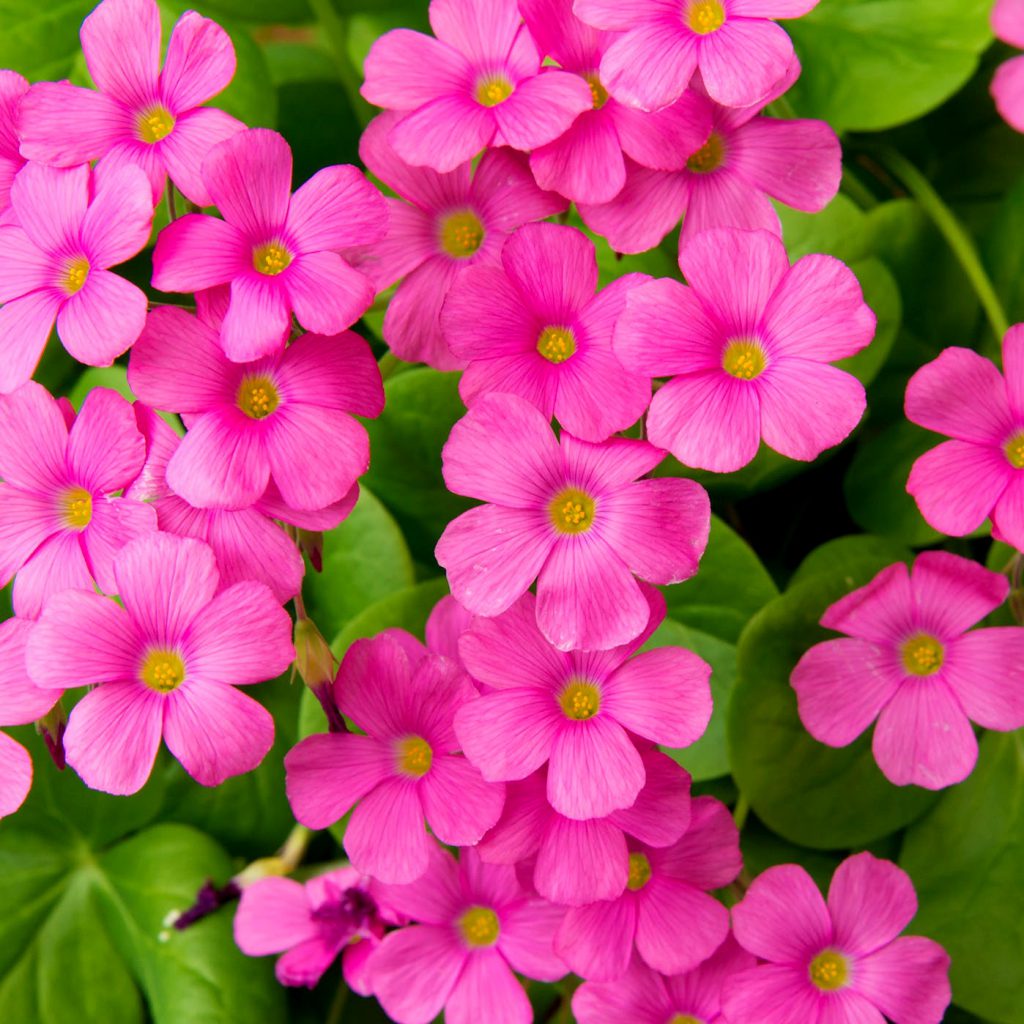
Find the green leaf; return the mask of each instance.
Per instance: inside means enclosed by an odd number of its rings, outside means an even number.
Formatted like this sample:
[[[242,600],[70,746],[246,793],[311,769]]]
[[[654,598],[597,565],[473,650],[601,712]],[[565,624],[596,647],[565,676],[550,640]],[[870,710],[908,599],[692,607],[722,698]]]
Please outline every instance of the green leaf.
[[[1005,195],[982,246],[982,256],[991,276],[993,284],[1011,323],[1024,320],[1024,248],[1019,244],[1024,228],[1024,177]]]
[[[917,818],[934,801],[934,794],[912,787],[894,787],[883,777],[871,754],[869,733],[845,748],[833,749],[815,741],[804,728],[798,716],[796,697],[789,680],[795,663],[811,646],[834,635],[817,625],[825,609],[853,589],[869,582],[892,559],[864,554],[859,559],[847,558],[839,571],[815,572],[764,607],[749,623],[740,640],[738,651],[738,678],[730,705],[727,733],[733,776],[759,817],[769,828],[792,842],[818,850],[862,845],[898,829]]]
[[[978,764],[966,782],[945,791],[932,813],[907,831],[900,862],[913,878],[919,901],[919,912],[908,931],[929,936],[941,943],[952,956],[951,977],[956,1004],[982,1017],[1006,1024],[1024,1023],[1024,973],[1021,969],[1021,950],[1024,946],[1024,918],[1021,914],[1024,889],[1021,872],[1021,851],[1024,847],[1024,744],[1021,732],[1010,734],[989,733],[982,739]]]
[[[0,34],[0,67],[16,70],[31,80],[55,80],[67,77],[79,53],[79,26],[95,5],[94,0],[55,0],[42,4],[34,0],[5,0],[3,7],[3,30]]]
[[[842,858],[838,855],[805,848],[788,842],[770,832],[757,818],[748,820],[741,833],[741,846],[745,873],[754,878],[770,867],[782,864],[800,864],[810,873],[821,890],[827,892],[832,875]]]
[[[838,131],[876,131],[911,121],[941,104],[967,81],[992,37],[988,24],[991,0],[826,0],[804,17],[785,23],[803,65],[803,74],[787,95],[799,116],[825,119]]]
[[[225,16],[237,18],[242,21],[276,24],[285,23],[304,23],[312,20],[312,13],[307,0],[199,0],[193,6],[201,13],[220,22]]]
[[[834,539],[814,549],[797,568],[789,582],[790,588],[820,575],[824,575],[842,579],[849,590],[861,585],[857,580],[861,578],[865,565],[876,565],[880,568],[898,561],[911,562],[912,555],[905,547],[890,539],[869,535],[854,535]]]

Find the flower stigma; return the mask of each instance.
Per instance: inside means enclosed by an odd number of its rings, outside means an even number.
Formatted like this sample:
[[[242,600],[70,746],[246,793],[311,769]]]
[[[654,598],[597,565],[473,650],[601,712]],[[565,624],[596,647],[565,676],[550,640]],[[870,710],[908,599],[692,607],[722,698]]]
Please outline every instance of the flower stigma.
[[[554,364],[560,364],[571,358],[576,353],[576,343],[575,336],[571,328],[562,326],[551,325],[544,328],[539,335],[537,343],[537,351],[545,359]]]
[[[726,11],[720,0],[687,0],[685,8],[686,21],[692,31],[700,35],[707,35],[720,29],[726,21]]]
[[[944,658],[944,649],[942,644],[934,637],[927,634],[919,634],[912,637],[903,644],[901,651],[903,666],[908,673],[918,676],[927,676],[936,673],[942,666]]]
[[[833,950],[826,950],[814,958],[809,965],[809,975],[812,982],[817,988],[823,991],[834,991],[844,987],[847,983],[849,978],[849,964],[847,959],[841,954]]]
[[[477,215],[470,211],[461,211],[445,217],[441,223],[440,238],[441,246],[448,255],[457,258],[467,258],[473,255],[479,250],[485,235],[483,224]]]
[[[92,517],[92,495],[82,487],[71,487],[62,497],[63,514],[65,525],[72,529],[82,530],[89,525]]]
[[[471,947],[476,948],[491,947],[497,942],[500,932],[500,924],[496,913],[488,907],[474,906],[465,912],[458,920],[458,926],[464,940]]]
[[[581,680],[572,680],[563,690],[559,696],[559,703],[566,717],[576,721],[584,721],[594,718],[599,712],[601,700],[598,688],[591,683]]]
[[[433,753],[431,746],[422,738],[418,736],[410,736],[398,741],[398,767],[401,772],[415,778],[421,778],[431,769]]]
[[[549,513],[552,523],[557,531],[564,534],[581,534],[592,528],[596,506],[594,499],[578,488],[569,487],[559,492],[552,500],[549,506]]]
[[[153,650],[148,654],[143,662],[141,670],[142,681],[151,689],[160,693],[168,693],[176,689],[185,679],[185,664],[179,655],[173,651]]]
[[[154,144],[169,136],[175,127],[176,119],[166,108],[160,105],[156,105],[138,114],[136,124],[139,137],[142,141],[148,144]]]
[[[757,378],[764,370],[766,366],[766,359],[764,351],[759,342],[746,339],[736,339],[729,342],[723,353],[722,360],[722,366],[725,371],[735,378],[748,381]]]

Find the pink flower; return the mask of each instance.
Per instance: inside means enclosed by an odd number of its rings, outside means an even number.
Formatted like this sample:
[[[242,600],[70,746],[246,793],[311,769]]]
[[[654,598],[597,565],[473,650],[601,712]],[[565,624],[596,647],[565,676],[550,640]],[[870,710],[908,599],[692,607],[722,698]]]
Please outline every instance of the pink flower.
[[[754,880],[742,901],[732,909],[735,937],[744,948],[766,963],[731,977],[722,997],[728,1024],[858,1024],[882,1020],[882,1014],[896,1024],[939,1024],[950,1001],[949,956],[932,939],[899,935],[916,913],[917,901],[910,878],[894,864],[864,852],[846,859],[834,872],[826,904],[806,869],[790,864],[770,868]]]
[[[292,311],[304,329],[328,335],[337,334],[355,322],[370,305],[375,290],[367,277],[350,266],[337,250],[375,242],[385,234],[388,213],[383,199],[354,166],[330,166],[318,172],[291,196],[292,158],[290,147],[278,133],[263,129],[248,129],[213,147],[202,163],[203,180],[224,219],[192,213],[169,224],[158,237],[154,255],[153,287],[169,292],[192,292],[230,283],[230,305],[220,331],[220,343],[231,360],[243,362],[280,352],[289,336]]]
[[[442,453],[444,477],[449,490],[488,502],[464,513],[447,526],[436,548],[437,561],[446,568],[452,593],[467,609],[481,616],[496,616],[507,610],[537,580],[537,623],[547,640],[560,650],[609,648],[628,643],[642,632],[650,617],[650,605],[635,576],[662,585],[692,577],[707,543],[711,511],[706,491],[693,481],[675,478],[639,479],[662,461],[663,453],[645,442],[616,438],[595,446],[564,433],[558,442],[543,414],[516,395],[484,395],[454,427]]]
[[[219,578],[212,549],[198,541],[155,532],[127,544],[116,559],[114,571],[122,605],[88,590],[64,590],[49,600],[28,641],[27,670],[35,685],[51,688],[98,684],[73,707],[64,739],[67,760],[90,787],[123,796],[138,791],[148,779],[163,735],[171,752],[200,784],[211,786],[255,768],[273,744],[273,718],[261,705],[235,688],[278,676],[293,659],[290,618],[263,584],[243,582],[217,594]]]
[[[535,980],[550,982],[563,977],[567,969],[552,949],[552,937],[565,911],[530,895],[518,884],[513,867],[482,864],[473,849],[462,849],[458,864],[448,852],[431,843],[429,866],[422,879],[408,886],[383,885],[378,888],[390,906],[418,923],[390,933],[369,960],[371,988],[389,1017],[400,1024],[429,1024],[444,1008],[446,1024],[528,1024],[534,1017],[527,997],[513,971]]]
[[[791,267],[782,241],[767,231],[714,230],[701,233],[684,247],[678,260],[689,287],[664,278],[631,290],[615,332],[614,349],[624,363],[653,376],[673,377],[654,395],[646,423],[651,443],[670,450],[685,465],[718,472],[736,471],[754,459],[762,438],[770,448],[794,460],[809,461],[846,438],[858,423],[865,408],[864,388],[856,378],[828,363],[853,355],[871,341],[876,317],[865,304],[857,279],[841,261],[826,255],[807,255]]]
[[[613,200],[602,205],[581,204],[580,213],[588,227],[605,237],[616,252],[641,253],[658,245],[683,217],[680,247],[702,231],[715,228],[766,229],[782,237],[782,228],[770,199],[807,212],[819,212],[837,195],[841,176],[841,147],[834,131],[824,122],[813,120],[785,120],[759,116],[764,106],[786,91],[800,72],[799,62],[794,58],[789,72],[764,101],[745,108],[733,108],[716,104],[699,91],[692,96],[712,126],[699,150],[686,150],[688,158],[680,167],[652,170],[628,159],[625,185]]]
[[[641,165],[667,170],[678,170],[685,166],[686,157],[698,149],[707,137],[712,125],[704,107],[693,94],[685,93],[678,102],[655,113],[646,113],[624,105],[609,96],[598,75],[602,56],[617,37],[614,33],[601,32],[583,23],[573,13],[573,0],[520,0],[520,10],[540,50],[555,59],[562,68],[584,78],[592,93],[593,109],[582,113],[558,139],[534,150],[529,162],[540,187],[557,191],[578,203],[606,203],[617,195],[627,180],[624,153]]]
[[[70,430],[59,405],[40,384],[30,382],[0,400],[0,560],[0,584],[6,585],[16,574],[12,601],[17,615],[36,619],[49,597],[65,588],[93,589],[93,579],[108,593],[116,592],[114,558],[124,543],[157,528],[155,511],[138,501],[115,496],[137,476],[145,458],[145,446],[130,405],[113,391],[97,387],[90,392]]]
[[[458,646],[460,637],[472,625],[473,615],[449,594],[438,601],[430,613],[425,626],[425,634],[426,646],[430,651],[462,664]]]
[[[81,41],[86,63],[98,91],[76,87],[66,82],[43,82],[33,86],[21,107],[22,155],[30,160],[67,168],[101,158],[104,170],[131,164],[144,170],[151,184],[153,203],[158,200],[168,174],[187,198],[204,207],[213,201],[200,175],[200,164],[210,148],[244,128],[243,124],[222,111],[200,106],[228,86],[235,72],[235,53],[229,36],[219,25],[191,10],[182,14],[169,39],[164,67],[160,71],[161,29],[159,7],[153,0],[104,0],[82,24]]]
[[[365,429],[350,413],[376,417],[384,406],[380,375],[366,341],[349,331],[333,337],[305,334],[283,351],[246,364],[231,363],[218,346],[216,331],[180,309],[165,307],[152,311],[131,357],[127,375],[133,391],[150,407],[187,413],[189,430],[165,468],[170,488],[194,507],[244,509],[261,499],[271,480],[287,505],[296,510],[319,510],[344,500],[369,463],[369,444]]]
[[[550,803],[561,815],[578,820],[597,818],[633,806],[645,782],[644,762],[629,733],[678,749],[694,743],[703,733],[711,716],[710,666],[691,652],[677,647],[662,647],[639,654],[634,653],[665,617],[665,606],[660,594],[651,587],[644,592],[650,603],[647,629],[632,643],[606,651],[561,651],[544,638],[538,626],[539,601],[527,592],[501,616],[477,619],[460,641],[460,652],[470,674],[492,688],[492,692],[464,705],[455,716],[456,734],[467,757],[489,781],[522,780],[549,761],[547,792]]]
[[[700,71],[710,96],[717,102],[732,107],[748,106],[764,99],[785,72],[793,54],[793,44],[784,30],[769,19],[800,17],[814,8],[819,0],[631,0],[575,0],[574,11],[583,21],[598,28],[624,32],[604,53],[600,68],[601,79],[608,91],[624,104],[646,110],[660,110],[683,94],[695,71]]]
[[[31,378],[55,322],[62,344],[77,361],[100,366],[109,365],[137,339],[145,319],[147,298],[139,288],[106,269],[130,258],[141,250],[150,236],[153,208],[148,183],[139,168],[124,167],[98,178],[84,166],[65,171],[29,163],[17,176],[10,193],[13,214],[0,229],[0,245],[5,253],[0,278],[0,392],[9,393]]]
[[[21,101],[29,86],[27,79],[12,70],[0,70],[0,220],[7,220],[3,216],[10,208],[10,190],[16,175],[26,162],[20,153],[20,144],[18,134],[18,120]]]
[[[1024,325],[1014,325],[1006,334],[1002,345],[1003,376],[991,362],[971,350],[959,347],[947,348],[937,358],[919,369],[908,382],[905,403],[906,417],[918,425],[952,438],[916,459],[907,483],[907,491],[914,497],[925,521],[941,532],[961,537],[975,530],[991,517],[993,537],[1024,550],[1024,333]]]
[[[500,265],[467,268],[451,288],[442,311],[441,329],[452,353],[469,364],[460,381],[460,394],[469,408],[482,396],[496,391],[519,395],[574,435],[587,441],[601,441],[635,423],[646,410],[650,399],[650,379],[621,363],[612,352],[612,335],[630,289],[650,278],[637,274],[626,275],[595,296],[598,274],[594,244],[575,227],[534,223],[520,228],[502,248]]]
[[[1024,56],[1017,56],[1001,64],[996,70],[991,86],[991,93],[1001,116],[1017,131],[1024,132]],[[991,24],[993,32],[1000,40],[1019,49],[1024,47],[1024,4],[1019,0],[996,0],[991,13]]]
[[[508,784],[503,816],[477,847],[481,858],[488,863],[522,864],[540,895],[558,905],[583,906],[599,900],[615,900],[623,894],[629,879],[630,856],[627,837],[654,847],[666,847],[678,841],[690,825],[690,775],[668,756],[652,748],[641,752],[646,780],[633,806],[612,813],[606,817],[580,821],[561,815],[548,804],[546,770],[542,769],[522,781]]]
[[[800,717],[811,735],[830,746],[847,746],[877,718],[873,741],[874,756],[885,776],[896,785],[914,784],[936,790],[964,780],[977,760],[977,743],[970,722],[1005,732],[1024,726],[1024,628],[998,627],[967,631],[1005,601],[1010,587],[1005,577],[952,554],[936,551],[919,554],[910,573],[903,562],[887,567],[870,582],[828,607],[820,622],[847,636],[819,643],[806,652],[794,668],[791,681],[798,697]]]
[[[585,982],[574,994],[572,1004],[574,1017],[581,1024],[689,1024],[729,1024],[721,1013],[723,996],[737,973],[755,966],[757,960],[740,948],[730,935],[711,957],[689,972],[666,977],[655,972],[635,960],[625,975],[612,982]],[[811,1024],[801,1018],[798,1024]]]
[[[365,878],[352,868],[341,868],[312,878],[303,884],[288,878],[266,876],[244,887],[234,920],[234,937],[239,948],[250,957],[284,953],[277,961],[275,970],[278,981],[283,985],[313,988],[340,953],[346,984],[361,995],[370,995],[366,966],[373,951],[378,947],[384,931],[384,922],[397,923],[395,919],[378,905],[371,880]]]
[[[440,370],[460,369],[462,365],[450,352],[441,334],[439,319],[441,307],[448,290],[466,268],[479,264],[497,265],[505,238],[522,224],[561,212],[567,204],[559,195],[542,192],[534,182],[524,156],[507,149],[487,150],[475,168],[468,162],[443,175],[428,168],[407,166],[395,153],[387,138],[399,115],[385,112],[370,123],[360,141],[360,156],[370,171],[402,197],[386,199],[391,214],[386,237],[378,243],[345,253],[357,267],[372,277],[379,291],[404,278],[389,303],[383,324],[383,338],[399,358],[412,362],[423,361]]]
[[[306,737],[285,758],[287,794],[297,819],[311,828],[323,828],[337,821],[356,804],[345,833],[344,846],[355,868],[385,882],[413,882],[427,870],[431,841],[424,829],[424,818],[440,841],[453,845],[474,845],[500,817],[505,787],[486,783],[468,760],[455,754],[459,749],[452,723],[456,710],[477,693],[470,680],[455,663],[435,654],[413,661],[400,641],[386,634],[354,643],[345,654],[334,685],[336,704],[366,735],[332,733]]]
[[[663,974],[679,974],[698,966],[721,945],[729,931],[729,911],[707,891],[732,883],[741,869],[739,834],[726,807],[712,797],[700,797],[693,800],[690,828],[678,842],[666,848],[657,848],[631,840],[627,889],[619,898],[569,910],[555,938],[555,949],[574,972],[589,981],[613,981],[625,974],[635,953],[650,967]]]
[[[374,105],[404,113],[388,136],[397,154],[407,163],[447,173],[472,158],[486,147],[505,145],[528,152],[560,136],[581,112],[593,108],[590,90],[578,76],[552,69],[541,70],[541,56],[522,21],[516,0],[431,0],[428,14],[436,38],[402,28],[388,32],[374,43],[365,62],[362,95]]]
[[[54,690],[37,687],[27,677],[25,665],[25,650],[32,623],[20,618],[9,618],[0,624],[0,725],[11,726],[28,724],[45,715],[59,698],[61,694]],[[22,746],[4,733],[0,731],[0,818],[12,814],[21,806],[31,787],[33,770],[31,757]]]

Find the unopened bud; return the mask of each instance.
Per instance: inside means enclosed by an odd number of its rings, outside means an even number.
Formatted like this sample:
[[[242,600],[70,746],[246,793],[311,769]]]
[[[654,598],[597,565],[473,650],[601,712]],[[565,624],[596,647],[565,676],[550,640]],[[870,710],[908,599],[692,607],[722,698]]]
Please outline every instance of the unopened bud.
[[[324,710],[331,732],[347,732],[343,718],[334,700],[333,685],[336,668],[336,662],[328,644],[312,620],[300,616],[295,623],[294,644],[296,653],[295,666],[303,681],[316,696]]]
[[[59,699],[52,709],[35,723],[37,732],[42,735],[47,748],[54,763],[59,770],[65,770],[66,764],[63,739],[67,721],[67,715]]]
[[[321,573],[323,568],[323,553],[324,541],[322,532],[316,532],[298,528],[296,532],[296,539],[300,550],[308,559],[315,572]]]

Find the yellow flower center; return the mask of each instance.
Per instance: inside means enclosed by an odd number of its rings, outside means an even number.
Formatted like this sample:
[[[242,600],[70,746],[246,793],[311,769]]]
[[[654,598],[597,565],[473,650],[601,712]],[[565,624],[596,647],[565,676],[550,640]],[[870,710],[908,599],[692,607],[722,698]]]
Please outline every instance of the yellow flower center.
[[[835,951],[827,950],[814,957],[809,966],[809,975],[813,984],[821,990],[826,991],[835,991],[845,986],[849,978],[849,963],[843,955]]]
[[[634,852],[629,855],[629,873],[627,886],[630,891],[638,891],[646,886],[652,875],[651,865],[647,856],[639,852]]]
[[[175,118],[165,107],[157,105],[137,115],[137,129],[140,139],[147,144],[155,144],[170,135],[175,126]]]
[[[549,514],[553,525],[558,532],[566,534],[577,534],[587,532],[593,524],[595,511],[595,502],[588,494],[576,488],[566,488],[555,496],[549,505]]]
[[[592,97],[594,109],[601,109],[609,99],[609,93],[601,82],[597,72],[591,72],[583,75],[584,80],[586,81],[590,89]]]
[[[496,913],[490,908],[478,906],[473,906],[458,919],[458,926],[465,941],[469,946],[476,948],[493,946],[497,942],[500,932],[500,924]]]
[[[269,276],[275,276],[283,272],[289,265],[292,259],[291,255],[283,245],[277,242],[273,242],[254,248],[252,259],[254,269],[261,274]]]
[[[441,222],[440,240],[443,250],[449,255],[456,258],[466,258],[475,254],[479,249],[483,241],[485,233],[483,225],[479,218],[471,211],[464,211],[449,215]]]
[[[919,676],[926,676],[934,674],[941,668],[944,658],[944,649],[942,644],[935,638],[926,634],[918,634],[905,642],[901,651],[904,668],[908,673]]]
[[[236,398],[237,405],[249,418],[260,420],[267,418],[277,409],[280,403],[279,392],[270,377],[263,375],[247,376],[242,379]]]
[[[417,736],[410,736],[398,742],[398,768],[403,773],[416,778],[422,777],[430,770],[432,763],[432,748],[425,740]]]
[[[151,689],[161,693],[169,693],[181,685],[185,677],[185,664],[179,655],[172,651],[155,650],[150,652],[144,660],[141,671],[142,681]]]
[[[702,1020],[694,1016],[686,1014],[674,1014],[668,1023],[669,1024],[705,1024]]]
[[[64,521],[66,526],[73,529],[81,530],[89,525],[92,515],[92,495],[82,487],[72,487],[65,493],[62,500]]]
[[[486,107],[494,107],[502,103],[512,95],[514,87],[507,77],[500,75],[494,75],[479,81],[476,87],[475,96],[478,103]]]
[[[82,256],[70,260],[65,266],[64,275],[62,283],[65,290],[69,295],[77,292],[84,286],[90,271],[90,262]]]
[[[1024,468],[1024,430],[1013,435],[1005,444],[1004,451],[1007,459],[1014,468],[1020,469]]]
[[[764,351],[760,344],[755,341],[738,339],[730,342],[725,348],[722,358],[722,366],[725,371],[734,377],[743,380],[752,380],[759,376],[764,370],[766,365],[766,359]]]
[[[705,144],[687,160],[687,167],[692,173],[705,174],[713,172],[721,166],[724,160],[725,152],[724,139],[719,133],[712,132]]]
[[[688,0],[685,10],[687,25],[697,34],[706,35],[718,30],[723,26],[726,20],[726,12],[720,0]]]
[[[569,683],[559,696],[559,702],[562,709],[567,718],[578,721],[584,721],[594,718],[599,712],[601,700],[599,691],[596,686],[587,682],[576,680]]]
[[[537,343],[537,350],[541,356],[550,362],[556,364],[563,363],[573,356],[576,350],[576,343],[573,331],[567,327],[553,325],[544,328],[540,333]]]

